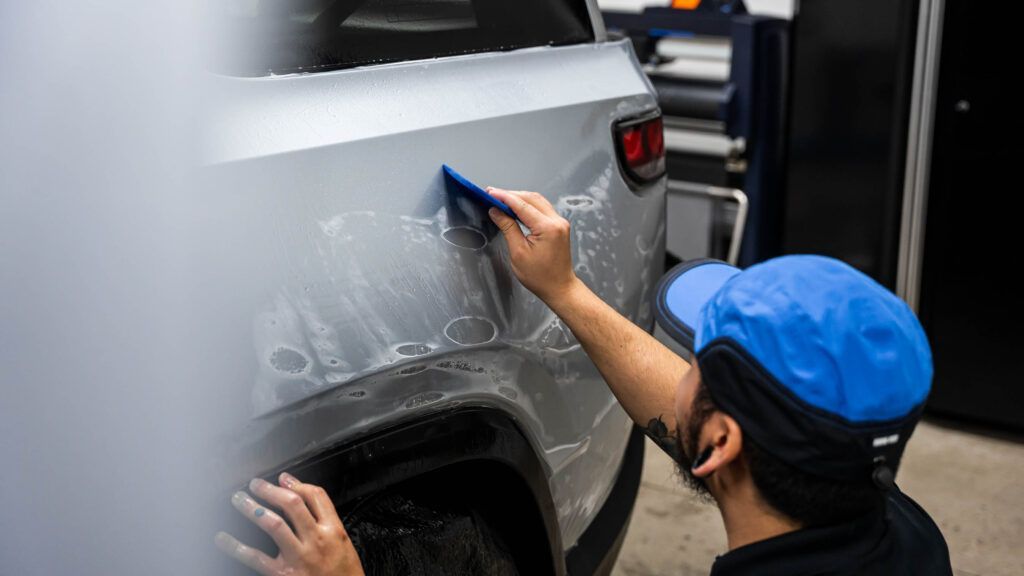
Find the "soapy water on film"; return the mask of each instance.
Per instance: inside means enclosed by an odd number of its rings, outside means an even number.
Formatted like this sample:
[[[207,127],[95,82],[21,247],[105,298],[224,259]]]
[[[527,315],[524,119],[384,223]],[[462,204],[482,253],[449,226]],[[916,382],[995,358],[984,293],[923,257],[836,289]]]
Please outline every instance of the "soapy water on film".
[[[537,432],[554,471],[571,470],[592,449],[601,450],[601,443],[570,435],[599,421],[616,405],[611,398],[579,397],[580,387],[596,385],[598,376],[571,331],[544,304],[522,287],[511,272],[505,242],[490,221],[468,218],[454,219],[443,209],[430,217],[420,218],[367,211],[342,213],[318,220],[307,229],[282,237],[282,253],[310,255],[289,260],[288,279],[273,297],[271,306],[254,321],[255,344],[260,364],[252,397],[256,414],[295,414],[310,426],[308,406],[337,404],[329,438],[312,434],[279,453],[290,456],[328,444],[351,425],[405,410],[434,410],[457,404],[464,393],[489,391],[504,402],[514,403],[542,425]],[[636,291],[637,277],[622,276],[618,270],[650,265],[662,230],[642,236],[622,233],[608,197],[610,171],[600,171],[586,193],[561,197],[554,205],[573,224],[573,255],[579,277],[614,306],[634,319],[642,316],[643,296]],[[595,503],[568,496],[557,511],[568,524],[586,516]],[[585,480],[587,473],[568,473],[552,488],[559,494],[576,494],[570,487]],[[280,410],[312,397],[317,399],[298,410]],[[416,547],[430,539],[409,538],[405,545]],[[580,398],[579,403],[566,403],[566,397]],[[355,522],[352,530],[362,530],[362,522]],[[399,509],[407,503],[389,502]]]
[[[467,347],[500,344],[515,346],[539,355],[559,378],[572,378],[573,372],[560,356],[583,353],[571,331],[537,298],[521,286],[511,271],[505,242],[489,220],[475,219],[443,208],[427,219],[368,211],[350,212],[317,221],[315,232],[289,239],[297,245],[284,247],[290,253],[313,253],[320,257],[292,260],[291,281],[274,298],[272,308],[255,320],[255,346],[261,362],[252,397],[256,414],[270,412],[338,385],[416,358],[441,355]],[[652,257],[654,240],[637,237],[635,246],[624,242],[608,200],[610,169],[599,174],[586,194],[563,196],[555,202],[556,209],[572,222],[574,257],[577,275],[618,309],[632,316],[643,316],[634,295],[626,294],[618,270],[618,253],[637,252],[633,256],[646,261]],[[401,375],[409,376],[425,370],[422,362],[400,368]]]
[[[438,355],[467,347],[524,340],[553,321],[552,313],[520,285],[510,270],[504,242],[494,242],[498,231],[488,221],[450,225],[444,208],[432,218],[417,218],[372,212],[350,212],[319,221],[316,233],[301,239],[303,250],[320,256],[293,262],[292,278],[302,280],[287,285],[274,297],[273,308],[255,320],[255,343],[261,364],[253,394],[255,412],[265,413],[347,381],[413,359]],[[421,371],[414,362],[405,375]]]

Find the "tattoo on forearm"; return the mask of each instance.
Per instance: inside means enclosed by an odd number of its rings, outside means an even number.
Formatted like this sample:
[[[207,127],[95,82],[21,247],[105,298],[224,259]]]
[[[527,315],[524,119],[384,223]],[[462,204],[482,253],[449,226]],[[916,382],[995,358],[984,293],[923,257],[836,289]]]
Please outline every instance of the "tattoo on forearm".
[[[652,440],[675,461],[679,462],[679,457],[678,446],[676,440],[676,432],[669,429],[663,421],[661,414],[656,418],[652,418],[643,432]]]

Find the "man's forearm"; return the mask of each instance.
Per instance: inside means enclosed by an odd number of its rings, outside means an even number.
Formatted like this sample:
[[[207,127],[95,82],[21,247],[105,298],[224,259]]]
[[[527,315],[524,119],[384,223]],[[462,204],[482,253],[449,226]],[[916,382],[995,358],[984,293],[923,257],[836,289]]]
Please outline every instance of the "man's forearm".
[[[689,363],[659,342],[652,336],[612,308],[578,280],[570,290],[550,299],[549,306],[572,331],[596,366],[628,415],[655,441],[672,456],[676,456],[674,404],[675,389],[690,367]]]
[[[574,275],[570,247],[571,224],[542,196],[538,193],[487,188],[490,194],[510,207],[531,232],[525,236],[517,221],[496,208],[491,208],[488,213],[507,241],[512,270],[525,287],[545,301],[572,331],[595,364],[624,409],[659,445],[676,458],[674,402],[676,386],[689,369],[689,364],[601,300]]]

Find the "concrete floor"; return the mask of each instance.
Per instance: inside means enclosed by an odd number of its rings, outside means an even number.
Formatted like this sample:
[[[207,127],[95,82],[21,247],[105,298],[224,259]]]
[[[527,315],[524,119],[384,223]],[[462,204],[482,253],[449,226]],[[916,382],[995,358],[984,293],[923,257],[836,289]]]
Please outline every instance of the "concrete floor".
[[[924,507],[940,527],[949,545],[954,572],[958,576],[1007,576],[1024,575],[1024,442],[966,432],[947,425],[927,421],[920,424],[908,445],[897,479],[901,488]],[[648,441],[642,483],[629,530],[612,576],[675,575],[679,576],[706,575],[715,556],[725,551],[725,534],[715,505],[699,502],[679,483],[672,462],[655,446]]]

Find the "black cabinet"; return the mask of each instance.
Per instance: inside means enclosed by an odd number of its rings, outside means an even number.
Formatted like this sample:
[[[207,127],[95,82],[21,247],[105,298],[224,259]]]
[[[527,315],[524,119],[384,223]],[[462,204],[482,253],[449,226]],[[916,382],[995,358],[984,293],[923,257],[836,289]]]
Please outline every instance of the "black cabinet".
[[[787,144],[788,150],[785,190],[782,206],[780,246],[766,248],[766,253],[816,253],[838,258],[863,271],[890,289],[895,289],[900,223],[917,23],[918,0],[804,0],[794,25]]]
[[[1024,127],[1018,78],[1023,50],[1018,39],[1020,20],[982,8],[996,5],[959,0],[947,0],[944,19],[927,212],[919,314],[932,344],[936,373],[929,407],[932,411],[1024,429],[1024,386],[1019,355],[1022,351],[1020,296],[1024,292],[1017,257],[1022,246],[1017,196],[1024,193],[1021,179]]]

